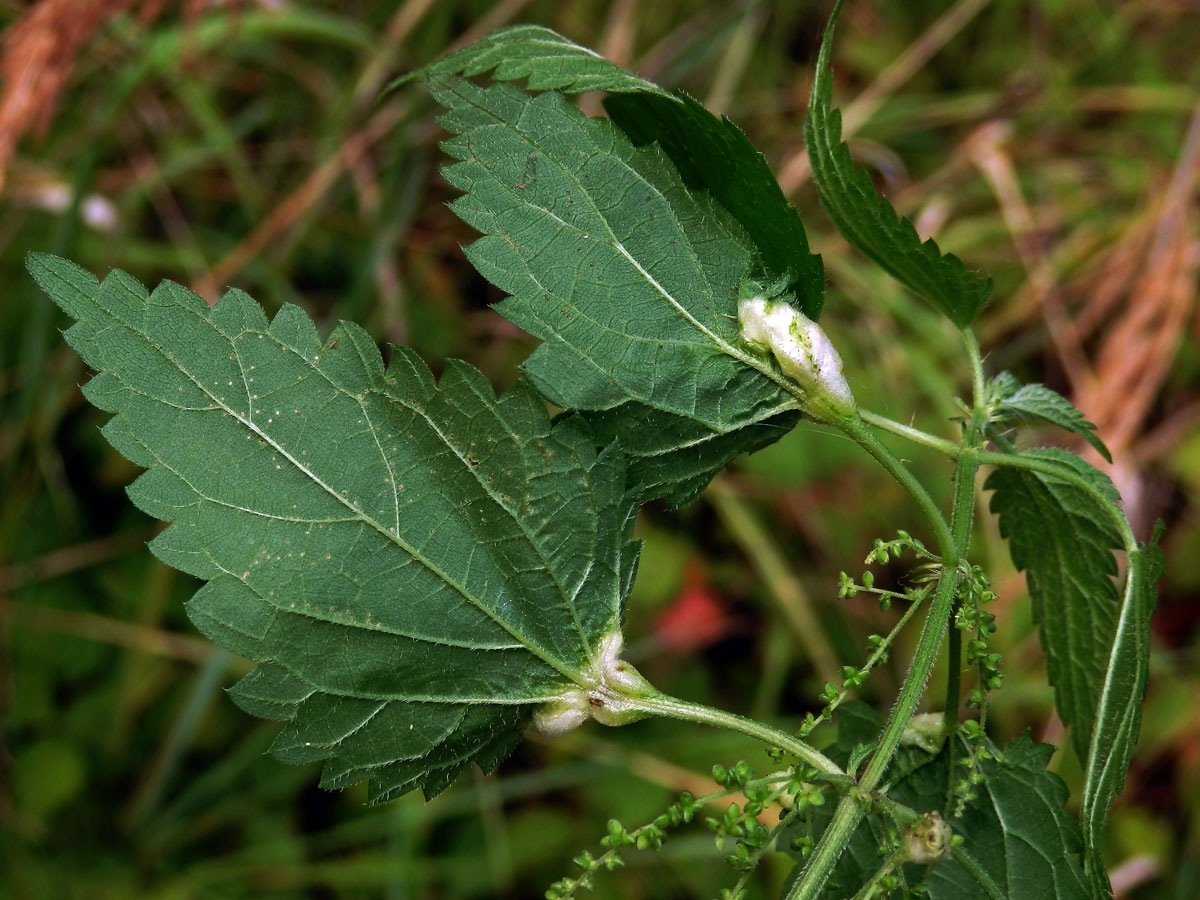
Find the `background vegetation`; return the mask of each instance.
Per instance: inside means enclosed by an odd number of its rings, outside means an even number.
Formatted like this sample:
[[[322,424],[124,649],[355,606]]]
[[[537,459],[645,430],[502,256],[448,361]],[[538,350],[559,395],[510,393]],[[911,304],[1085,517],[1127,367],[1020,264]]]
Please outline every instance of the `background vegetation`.
[[[596,844],[610,815],[637,825],[683,788],[705,793],[712,762],[770,763],[746,740],[661,722],[528,742],[492,777],[469,777],[431,805],[416,797],[369,809],[360,791],[320,792],[314,768],[286,768],[263,755],[278,727],[246,718],[221,693],[247,666],[197,637],[182,610],[195,584],[152,559],[142,546],[156,527],[123,496],[136,471],[109,448],[76,387],[88,376],[59,338],[60,317],[22,270],[29,249],[65,254],[98,273],[120,266],[150,284],[171,276],[214,301],[226,284],[248,289],[270,311],[294,301],[322,320],[357,319],[382,341],[411,344],[432,363],[462,356],[506,386],[532,343],[487,308],[498,295],[468,267],[459,248],[473,236],[446,208],[432,107],[417,87],[378,99],[388,78],[509,22],[544,23],[669,87],[682,87],[737,120],[767,155],[825,257],[831,285],[823,323],[843,350],[856,394],[867,406],[945,433],[963,367],[938,318],[844,247],[818,209],[800,142],[805,103],[827,3],[579,0],[279,0],[260,3],[0,1],[4,48],[0,108],[0,640],[0,897],[531,898],[568,870],[570,856]],[[1121,897],[1200,897],[1200,529],[1197,179],[1200,174],[1200,15],[1188,0],[1000,2],[856,0],[843,15],[836,52],[837,87],[856,154],[918,228],[998,279],[996,295],[979,328],[991,364],[1065,392],[1100,426],[1133,524],[1144,538],[1157,517],[1169,523],[1143,741],[1111,826],[1110,858]],[[799,721],[832,668],[861,659],[866,636],[890,618],[864,597],[836,600],[837,570],[859,571],[872,539],[918,523],[903,494],[841,437],[803,428],[738,466],[688,509],[644,514],[642,573],[627,615],[632,659],[663,690],[785,723]],[[1061,740],[1024,592],[990,523],[976,536],[975,556],[994,567],[1007,682],[992,705],[998,740],[1030,728],[1037,739]],[[701,829],[601,881],[597,897],[706,898],[733,879]],[[753,897],[775,897],[787,869],[782,859],[762,869]],[[895,667],[870,683],[863,699],[887,703],[902,671]],[[1073,784],[1077,765],[1060,752],[1053,766]],[[915,458],[930,478],[948,472],[940,460]]]

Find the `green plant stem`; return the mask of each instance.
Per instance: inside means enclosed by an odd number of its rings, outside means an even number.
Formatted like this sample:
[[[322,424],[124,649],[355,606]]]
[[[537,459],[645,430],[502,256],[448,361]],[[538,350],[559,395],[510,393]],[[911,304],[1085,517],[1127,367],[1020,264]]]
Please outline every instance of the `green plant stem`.
[[[958,454],[960,447],[958,443],[947,439],[941,438],[911,426],[906,425],[876,413],[859,408],[859,416],[869,424],[910,440],[918,444],[932,448],[944,454],[952,457]]]
[[[1006,896],[990,875],[971,854],[960,846],[954,846],[952,850],[952,857],[975,881],[979,885],[990,900],[1007,900]]]
[[[974,479],[979,465],[977,453],[985,445],[984,434],[989,414],[986,408],[986,385],[978,342],[969,327],[961,330],[972,374],[973,406],[972,414],[967,424],[962,447],[959,451],[960,463],[956,478],[964,477],[962,455],[964,451],[971,456],[970,480],[973,494],[954,506],[954,517],[965,515],[967,520],[962,526],[968,541],[974,509]],[[962,637],[953,625],[961,603],[957,599],[950,611],[947,645],[947,679],[943,718],[943,736],[947,743],[949,774],[944,812],[948,817],[954,793],[954,774],[958,747],[956,736],[958,730],[962,672]],[[964,558],[967,549],[964,543],[961,547]],[[958,535],[957,520],[952,525]]]
[[[801,875],[787,896],[787,900],[813,900],[818,896],[866,810],[861,797],[877,788],[921,699],[950,622],[959,578],[959,563],[965,556],[972,529],[975,495],[975,477],[979,464],[979,447],[986,418],[981,357],[974,336],[965,328],[963,334],[971,364],[976,407],[966,429],[964,446],[958,451],[954,479],[954,496],[949,529],[922,486],[909,490],[935,527],[942,550],[942,571],[906,677],[871,759],[859,780],[859,790],[845,794]],[[908,487],[901,474],[912,480],[912,475],[889,452],[877,453],[874,448],[886,449],[869,435],[873,443],[859,441],[893,475]],[[868,434],[861,419],[854,420]]]
[[[986,411],[985,407],[986,393],[986,385],[981,354],[977,339],[970,328],[965,328],[960,331],[966,348],[972,375],[972,385],[975,416],[973,416],[972,425],[977,426],[981,431],[986,422]]]
[[[857,414],[830,421],[855,441],[901,484],[921,509],[934,530],[942,559],[954,555],[954,542],[951,530],[941,512],[925,488],[908,469],[876,436],[867,426],[866,422]]]
[[[900,855],[898,851],[891,854],[877,869],[863,886],[854,896],[851,900],[870,900],[877,895],[881,881],[895,869],[900,859]]]
[[[897,637],[906,626],[923,601],[924,597],[918,599],[904,598],[911,603],[885,638],[868,658],[864,666],[866,670],[872,669],[890,653]],[[824,721],[827,714],[832,715],[848,695],[849,690],[844,684],[834,701],[828,704],[822,712],[815,717],[810,726],[814,727]]]
[[[948,757],[948,773],[946,799],[942,812],[945,818],[949,818],[954,795],[954,772],[957,762],[957,743],[956,736],[959,720],[958,713],[961,699],[962,636],[954,626],[954,620],[957,614],[960,604],[956,602],[951,609],[947,643],[947,680],[942,732],[946,744]]]
[[[958,579],[957,558],[945,563],[909,669],[890,717],[884,728],[875,751],[859,782],[859,788],[869,792],[876,787],[900,742],[904,730],[921,697],[939,650],[946,629]],[[813,900],[818,896],[850,838],[866,811],[859,791],[844,796],[809,860],[803,873],[787,896],[787,900]]]
[[[646,696],[633,696],[626,698],[629,707],[654,715],[709,725],[747,735],[793,755],[834,780],[847,780],[846,773],[833,761],[803,741],[779,729],[739,715],[703,705],[657,693]]]

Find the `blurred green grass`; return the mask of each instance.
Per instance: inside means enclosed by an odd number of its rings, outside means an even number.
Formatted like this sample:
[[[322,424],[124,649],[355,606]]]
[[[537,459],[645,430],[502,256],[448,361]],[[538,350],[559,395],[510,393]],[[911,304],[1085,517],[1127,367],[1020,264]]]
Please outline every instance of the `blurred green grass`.
[[[469,778],[428,806],[417,797],[370,809],[360,791],[319,792],[316,769],[283,767],[263,755],[277,726],[247,719],[221,693],[247,665],[198,639],[182,611],[196,584],[156,562],[141,546],[155,528],[123,495],[136,470],[108,448],[76,387],[88,376],[56,334],[63,322],[22,270],[27,250],[58,252],[99,273],[120,266],[150,284],[169,276],[214,297],[227,284],[248,290],[270,311],[295,301],[325,324],[353,318],[381,340],[411,344],[436,367],[449,355],[473,361],[503,388],[532,343],[486,307],[499,296],[468,267],[459,248],[473,235],[445,209],[433,109],[417,87],[378,99],[389,76],[432,59],[454,43],[512,21],[544,23],[668,86],[684,88],[741,123],[781,175],[830,271],[825,319],[865,406],[949,434],[964,367],[942,323],[850,252],[831,231],[804,176],[800,125],[826,4],[504,0],[247,4],[186,17],[173,5],[152,24],[117,15],[86,43],[44,134],[23,140],[0,196],[0,497],[0,898],[535,897],[617,816],[633,825],[658,813],[675,790],[702,785],[712,762],[768,760],[742,739],[654,722],[528,743],[493,776]],[[1200,896],[1200,616],[1191,600],[1199,583],[1200,440],[1195,313],[1155,318],[1168,363],[1144,397],[1122,393],[1104,344],[1154,292],[1142,246],[1162,230],[1162,209],[1183,184],[1181,305],[1196,299],[1196,171],[1183,169],[1200,78],[1200,16],[1189,2],[886,3],[852,2],[839,28],[837,101],[862,100],[853,148],[899,208],[999,285],[980,327],[992,364],[1069,391],[1073,355],[1091,363],[1087,412],[1122,430],[1116,475],[1141,534],[1160,516],[1171,526],[1142,744],[1112,828],[1109,857],[1130,898]],[[787,723],[815,707],[823,668],[791,640],[797,607],[819,620],[819,642],[839,661],[858,662],[867,636],[891,620],[864,602],[835,600],[837,570],[858,573],[871,540],[917,522],[903,495],[838,436],[802,428],[724,477],[723,490],[679,512],[649,508],[641,524],[646,549],[626,628],[639,666],[664,690]],[[978,532],[975,555],[995,568],[1007,682],[994,704],[996,736],[1060,737],[1022,587],[989,521]],[[733,880],[701,830],[600,880],[598,898],[708,897]],[[672,646],[659,617],[699,590],[721,610],[719,636],[705,646]],[[739,512],[768,532],[785,575],[756,572]],[[902,673],[899,653],[863,696],[886,704]],[[775,860],[755,880],[752,897],[776,897],[787,867]],[[900,447],[925,479],[945,479],[943,462]],[[1046,307],[1078,326],[1056,334],[1043,324]],[[0,8],[5,33],[27,7],[6,2]],[[962,30],[940,36],[935,23],[950,9]],[[1071,782],[1078,766],[1061,753],[1054,765]]]

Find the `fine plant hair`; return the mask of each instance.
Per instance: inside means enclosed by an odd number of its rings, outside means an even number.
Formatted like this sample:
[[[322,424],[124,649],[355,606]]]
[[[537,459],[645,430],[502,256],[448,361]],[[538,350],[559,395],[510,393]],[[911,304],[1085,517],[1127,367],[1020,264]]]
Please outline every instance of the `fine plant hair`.
[[[230,694],[248,714],[284,722],[271,753],[286,763],[322,762],[321,786],[334,790],[365,781],[372,803],[420,790],[432,799],[472,764],[491,772],[532,728],[551,738],[581,727],[628,725],[653,716],[734,731],[763,743],[763,759],[714,764],[715,794],[682,795],[654,819],[629,826],[617,820],[545,895],[560,900],[589,889],[630,852],[659,849],[679,831],[707,827],[732,869],[721,900],[744,897],[759,861],[776,852],[796,861],[782,897],[1099,898],[1112,894],[1100,848],[1111,804],[1122,788],[1138,733],[1149,660],[1149,623],[1162,564],[1157,539],[1137,541],[1107,476],[1067,450],[1023,447],[1015,432],[1025,422],[1059,427],[1109,455],[1094,426],[1057,392],[988,369],[971,326],[992,295],[992,282],[918,234],[854,165],[833,102],[831,52],[838,2],[822,41],[804,134],[822,206],[846,241],[943,316],[971,383],[953,441],[859,407],[838,350],[818,322],[826,300],[824,268],[764,159],[737,126],[685,95],[667,92],[541,26],[509,27],[395,82],[393,90],[421,80],[440,107],[453,212],[481,234],[464,252],[479,272],[508,295],[495,310],[540,341],[515,386],[499,395],[475,367],[451,360],[437,380],[414,351],[393,346],[386,368],[374,338],[348,321],[323,338],[300,308],[287,305],[270,321],[252,298],[233,288],[214,306],[170,280],[149,291],[121,270],[99,279],[60,257],[32,253],[27,264],[38,284],[74,322],[64,337],[96,373],[82,391],[111,417],[103,432],[116,449],[146,470],[128,489],[136,506],[171,525],[149,544],[159,559],[206,582],[187,605],[191,621],[213,642],[255,663]],[[687,505],[735,458],[811,425],[839,431],[874,459],[910,495],[920,523],[874,541],[861,576],[838,575],[837,596],[869,595],[901,616],[818,693],[797,731],[662,694],[623,657],[625,605],[637,575],[636,513],[646,502]],[[1021,736],[1001,746],[988,735],[989,702],[1004,680],[988,573],[969,556],[980,470],[1000,532],[1026,579],[1057,709],[1083,774],[1078,819],[1066,813],[1067,785],[1046,768],[1054,747]],[[880,437],[905,438],[952,465],[949,512]],[[919,630],[900,691],[877,709],[854,698],[910,628]],[[876,586],[872,567],[895,563],[909,567],[900,591]],[[568,95],[604,91],[607,118],[586,117]],[[948,674],[944,697],[925,698],[927,681],[944,648]]]

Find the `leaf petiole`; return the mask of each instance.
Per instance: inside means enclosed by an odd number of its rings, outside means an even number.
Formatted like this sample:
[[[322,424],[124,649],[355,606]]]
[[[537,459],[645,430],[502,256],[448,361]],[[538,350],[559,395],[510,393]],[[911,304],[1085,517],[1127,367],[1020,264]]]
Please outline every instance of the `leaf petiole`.
[[[864,421],[873,426],[905,438],[915,443],[932,448],[948,456],[957,456],[961,445],[947,439],[941,438],[911,426],[906,425],[884,416],[859,407],[859,415]]]
[[[629,707],[637,709],[648,714],[719,727],[755,738],[771,746],[788,752],[833,780],[848,780],[848,776],[839,765],[803,741],[784,731],[758,721],[725,711],[672,697],[661,693],[628,698]]]

